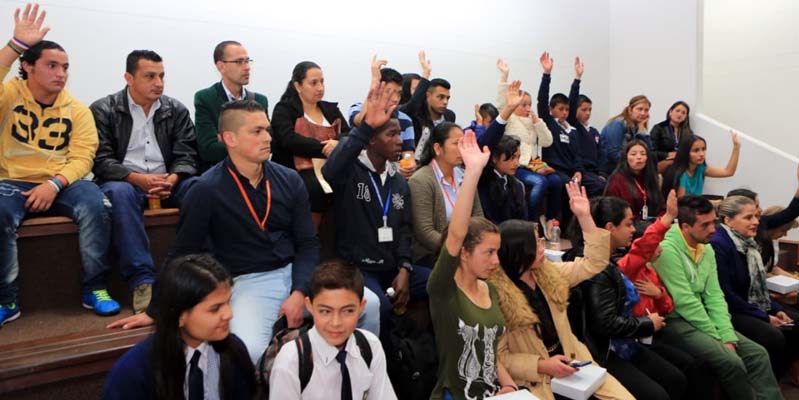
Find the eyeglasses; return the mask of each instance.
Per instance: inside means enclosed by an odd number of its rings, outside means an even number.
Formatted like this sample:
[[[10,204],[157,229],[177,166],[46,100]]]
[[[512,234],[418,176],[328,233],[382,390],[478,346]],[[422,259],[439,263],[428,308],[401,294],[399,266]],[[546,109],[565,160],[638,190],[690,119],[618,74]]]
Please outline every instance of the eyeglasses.
[[[226,63],[232,63],[236,64],[240,66],[242,65],[246,65],[250,64],[254,62],[254,60],[249,58],[240,58],[242,59],[230,60],[220,60],[221,62]]]

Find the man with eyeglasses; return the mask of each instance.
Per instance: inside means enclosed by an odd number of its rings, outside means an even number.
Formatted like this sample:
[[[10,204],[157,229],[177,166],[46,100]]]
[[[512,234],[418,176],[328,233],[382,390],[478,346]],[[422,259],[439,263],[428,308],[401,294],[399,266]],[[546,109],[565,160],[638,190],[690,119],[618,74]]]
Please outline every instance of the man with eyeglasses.
[[[251,66],[253,60],[249,58],[247,51],[239,42],[228,40],[219,43],[214,49],[213,58],[215,65],[221,76],[221,81],[197,92],[194,99],[195,107],[195,118],[201,170],[203,172],[224,159],[227,155],[227,151],[224,145],[218,137],[217,124],[222,105],[230,101],[245,100],[253,100],[259,103],[268,112],[268,100],[264,95],[250,91],[244,88],[249,82]]]
[[[99,141],[93,171],[101,190],[111,202],[112,244],[119,258],[122,274],[133,293],[133,310],[137,313],[144,311],[150,301],[155,272],[154,263],[149,247],[149,241],[144,227],[143,208],[150,202],[150,208],[171,207],[180,207],[183,196],[194,181],[198,166],[196,138],[188,109],[176,99],[163,95],[165,74],[162,58],[156,52],[149,50],[134,50],[127,57],[124,77],[127,84],[122,90],[99,99],[90,106],[98,132]]]

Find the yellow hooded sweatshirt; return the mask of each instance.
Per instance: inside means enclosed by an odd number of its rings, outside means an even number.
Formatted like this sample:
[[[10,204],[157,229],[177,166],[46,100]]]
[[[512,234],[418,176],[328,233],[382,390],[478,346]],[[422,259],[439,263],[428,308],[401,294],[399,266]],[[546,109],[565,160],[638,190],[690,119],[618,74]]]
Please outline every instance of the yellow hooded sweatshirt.
[[[12,78],[0,85],[0,180],[14,180],[41,183],[58,174],[62,175],[70,183],[82,178],[91,171],[98,144],[98,137],[93,117],[89,109],[72,97],[65,88],[59,93],[54,104],[43,111],[41,106],[35,100],[27,85],[27,81],[19,78]],[[0,66],[0,81],[8,74],[10,67]]]

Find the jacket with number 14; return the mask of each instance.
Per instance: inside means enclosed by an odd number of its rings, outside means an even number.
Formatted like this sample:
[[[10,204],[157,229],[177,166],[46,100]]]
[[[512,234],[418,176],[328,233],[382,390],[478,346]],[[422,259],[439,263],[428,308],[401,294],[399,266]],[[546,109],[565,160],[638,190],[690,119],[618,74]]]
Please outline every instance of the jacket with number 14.
[[[366,155],[366,147],[376,131],[364,123],[350,131],[349,135],[341,140],[328,159],[322,170],[323,175],[333,188],[336,218],[336,247],[339,256],[357,265],[364,271],[395,271],[403,261],[411,262],[411,216],[410,191],[407,182],[399,172],[395,163],[386,162],[384,183]],[[392,232],[392,241],[379,242],[378,229],[383,226],[383,216],[385,203],[388,201],[387,222]],[[379,188],[379,194],[374,191]]]

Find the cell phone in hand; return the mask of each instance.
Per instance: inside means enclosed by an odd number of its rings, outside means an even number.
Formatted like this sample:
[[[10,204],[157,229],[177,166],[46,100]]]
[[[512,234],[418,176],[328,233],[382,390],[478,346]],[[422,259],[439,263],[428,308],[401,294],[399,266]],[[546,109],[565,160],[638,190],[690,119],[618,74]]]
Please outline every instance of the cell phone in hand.
[[[568,365],[574,368],[578,369],[585,366],[592,364],[592,361],[582,361],[572,360]]]

